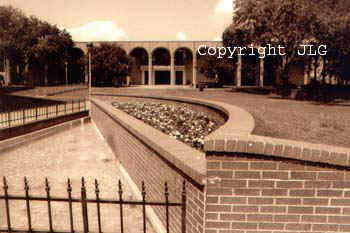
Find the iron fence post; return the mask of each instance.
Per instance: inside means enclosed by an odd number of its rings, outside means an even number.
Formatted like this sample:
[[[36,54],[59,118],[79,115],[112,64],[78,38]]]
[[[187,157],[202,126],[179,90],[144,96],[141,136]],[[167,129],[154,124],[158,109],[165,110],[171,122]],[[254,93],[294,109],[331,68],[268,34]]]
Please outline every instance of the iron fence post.
[[[28,229],[29,233],[33,232],[32,231],[31,214],[30,206],[29,195],[29,188],[28,183],[26,177],[24,177],[24,181],[25,187],[24,186],[25,193],[26,209],[27,213]]]
[[[119,195],[120,207],[120,219],[121,233],[124,233],[123,215],[123,196],[122,198],[123,193],[121,181],[119,179],[118,184],[119,189],[118,191]]]
[[[45,178],[45,189],[47,196],[47,202],[48,212],[49,226],[50,232],[54,232],[53,231],[52,217],[51,204],[50,189],[49,185],[48,180],[49,179]]]
[[[146,199],[146,193],[144,181],[142,181],[142,202],[143,218],[143,232],[146,233],[146,202],[145,197]]]
[[[22,111],[23,117],[23,124],[25,124],[25,109],[24,107]]]
[[[83,224],[84,229],[84,233],[87,233],[89,231],[88,220],[87,208],[86,197],[86,191],[84,177],[82,177],[82,181],[81,194],[82,212]]]
[[[182,215],[181,220],[182,228],[181,233],[186,233],[186,200],[187,202],[186,197],[186,183],[187,182],[183,181],[182,198],[181,204],[182,210]]]
[[[145,183],[142,181],[142,200],[135,201],[123,200],[123,193],[121,181],[119,179],[118,186],[119,200],[104,199],[100,197],[100,191],[98,181],[95,179],[95,189],[96,199],[87,199],[87,192],[84,177],[82,177],[81,193],[81,197],[72,198],[72,190],[70,178],[68,180],[68,185],[67,190],[68,194],[68,198],[55,197],[51,196],[49,182],[47,178],[45,178],[45,186],[46,196],[41,196],[29,195],[29,189],[30,189],[27,178],[24,176],[24,187],[25,193],[19,196],[8,195],[8,185],[5,177],[3,177],[3,195],[0,195],[0,201],[4,199],[4,214],[7,218],[7,229],[6,224],[5,220],[2,229],[0,226],[0,232],[24,232],[28,233],[43,232],[47,232],[54,233],[54,216],[52,213],[53,202],[69,203],[69,212],[70,230],[64,230],[64,232],[69,232],[74,233],[73,208],[73,203],[76,203],[78,208],[81,204],[82,213],[83,233],[89,233],[88,208],[88,203],[96,203],[97,209],[98,232],[102,233],[101,211],[104,204],[112,204],[118,207],[119,204],[120,216],[120,232],[124,233],[124,218],[123,211],[124,205],[135,205],[142,206],[143,216],[143,232],[146,233],[147,229],[146,214],[147,205],[154,206],[165,207],[166,217],[166,232],[169,233],[170,223],[170,217],[171,217],[169,208],[172,207],[181,208],[181,233],[186,233],[186,185],[184,180],[183,184],[181,198],[181,202],[173,202],[169,201],[169,190],[167,182],[165,182],[165,201],[146,201],[146,192]],[[47,206],[48,219],[47,228],[43,231],[39,231],[33,228],[31,214],[31,202],[35,202],[38,201],[46,202]],[[27,221],[27,228],[12,230],[16,225],[11,225],[10,208],[9,202],[12,200],[20,200],[25,202],[25,210]]]
[[[9,129],[11,126],[11,112],[12,111],[8,110],[8,123]]]
[[[70,227],[71,233],[75,232],[74,231],[74,224],[72,205],[72,189],[70,180],[68,177],[67,188],[68,195],[69,211]]]
[[[8,187],[7,182],[5,177],[3,177],[3,185],[5,200],[5,204],[7,220],[7,228],[9,233],[11,232],[11,226],[10,211],[9,206],[8,191]]]
[[[169,196],[168,185],[166,181],[165,183],[165,201],[166,207],[165,205],[166,211],[166,232],[169,233]]]
[[[100,200],[99,195],[100,189],[99,191],[98,182],[96,178],[95,180],[95,189],[96,199],[97,211],[97,215],[98,225],[99,233],[102,233],[101,219],[100,210]]]

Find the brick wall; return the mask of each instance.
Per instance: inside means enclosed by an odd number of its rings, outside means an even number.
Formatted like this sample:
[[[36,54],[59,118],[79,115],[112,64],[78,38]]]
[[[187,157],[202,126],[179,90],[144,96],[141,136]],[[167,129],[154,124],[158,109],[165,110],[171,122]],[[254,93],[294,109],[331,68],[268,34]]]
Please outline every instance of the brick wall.
[[[187,170],[183,169],[180,164],[172,162],[168,160],[149,145],[135,135],[136,132],[130,132],[127,126],[120,122],[118,124],[118,114],[125,116],[132,122],[133,118],[96,100],[92,102],[91,108],[92,110],[92,118],[99,129],[114,152],[116,156],[141,191],[141,182],[145,181],[147,195],[146,199],[155,201],[164,200],[164,183],[168,181],[170,195],[169,197],[170,201],[181,202],[182,181],[186,179],[187,185],[187,233],[202,233],[204,225],[204,208],[205,196],[203,190],[203,185],[195,180]],[[171,232],[181,232],[181,207],[170,208],[170,228]],[[159,218],[165,227],[165,207],[153,208]],[[145,131],[146,134],[153,134],[152,129],[147,127],[144,129],[138,128],[139,131]],[[159,138],[157,143],[162,144],[162,138]],[[164,146],[170,146],[168,143]]]
[[[319,163],[260,155],[254,155],[242,153],[208,153],[207,158],[208,180],[206,198],[206,233],[248,233],[263,232],[267,233],[274,232],[350,232],[350,169],[343,167]]]
[[[206,138],[204,148],[206,155],[202,166],[202,158],[197,157],[191,152],[181,150],[185,147],[173,147],[169,137],[156,133],[142,123],[113,110],[101,101],[92,105],[92,116],[112,148],[135,182],[139,184],[143,180],[152,187],[149,191],[151,198],[162,197],[163,183],[167,180],[172,188],[170,192],[175,193],[172,200],[179,200],[182,179],[186,179],[188,183],[187,222],[188,232],[221,233],[321,233],[350,232],[350,149],[251,135],[254,125],[254,121],[250,114],[239,108],[218,102],[208,101],[210,107],[216,108],[229,116],[225,124]],[[173,232],[179,232],[179,212],[172,212],[173,219],[172,228]],[[164,210],[156,209],[157,214],[164,221]],[[143,128],[144,137],[138,137],[138,131],[132,129]],[[191,103],[203,103],[202,100],[190,99]],[[182,161],[173,158],[178,154]],[[166,147],[164,151],[158,149]],[[204,167],[204,172],[200,169]]]

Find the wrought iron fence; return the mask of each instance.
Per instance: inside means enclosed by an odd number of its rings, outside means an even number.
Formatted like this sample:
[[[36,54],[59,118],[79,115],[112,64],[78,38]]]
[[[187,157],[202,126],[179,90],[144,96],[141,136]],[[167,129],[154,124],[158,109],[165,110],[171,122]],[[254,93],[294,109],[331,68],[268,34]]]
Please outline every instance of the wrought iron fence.
[[[45,106],[27,105],[23,105],[19,108],[10,109],[6,109],[6,111],[0,112],[0,128],[8,128],[21,125],[35,121],[46,119],[53,117],[79,112],[87,110],[87,100],[83,99],[78,99],[80,100],[75,100],[67,101],[63,103],[49,104]]]
[[[183,183],[181,197],[181,202],[169,202],[169,196],[168,185],[165,181],[164,188],[164,201],[146,201],[146,190],[144,182],[142,182],[142,201],[132,201],[123,199],[123,192],[121,180],[118,183],[118,200],[104,199],[100,198],[99,182],[95,179],[95,199],[87,198],[87,192],[84,178],[82,178],[81,185],[81,193],[80,198],[72,198],[72,186],[69,178],[67,182],[67,197],[64,198],[51,196],[50,191],[51,187],[47,178],[45,180],[45,188],[46,196],[33,196],[29,194],[30,187],[26,178],[24,178],[24,196],[20,196],[10,195],[8,191],[8,184],[5,176],[3,179],[3,195],[0,195],[0,200],[4,200],[5,205],[6,219],[3,221],[6,221],[7,229],[0,229],[0,232],[17,232],[34,233],[53,232],[57,233],[80,232],[75,229],[73,210],[73,203],[81,203],[83,232],[85,233],[89,232],[88,203],[96,203],[97,213],[98,232],[102,233],[101,208],[101,204],[119,205],[120,225],[120,232],[124,233],[124,220],[123,207],[126,205],[133,205],[142,206],[143,226],[143,232],[146,233],[146,206],[157,206],[164,207],[166,231],[168,233],[170,232],[169,225],[169,208],[181,208],[181,233],[186,233],[186,184],[184,180]],[[59,231],[55,230],[53,226],[52,205],[53,202],[61,202],[68,203],[69,221],[69,230]],[[48,229],[40,230],[33,229],[32,222],[32,218],[31,203],[34,201],[43,201],[47,203],[48,224]],[[11,216],[10,201],[14,200],[20,200],[25,201],[27,224],[27,229],[16,229],[12,227]]]

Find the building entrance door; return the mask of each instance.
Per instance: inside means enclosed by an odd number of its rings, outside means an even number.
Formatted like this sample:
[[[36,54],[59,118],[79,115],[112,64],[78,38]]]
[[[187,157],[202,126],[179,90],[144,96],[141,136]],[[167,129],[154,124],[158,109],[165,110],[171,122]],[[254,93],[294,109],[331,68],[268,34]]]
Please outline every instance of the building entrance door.
[[[170,85],[170,71],[155,71],[155,85]]]
[[[182,85],[183,83],[183,71],[176,71],[176,75],[175,84],[178,85]]]

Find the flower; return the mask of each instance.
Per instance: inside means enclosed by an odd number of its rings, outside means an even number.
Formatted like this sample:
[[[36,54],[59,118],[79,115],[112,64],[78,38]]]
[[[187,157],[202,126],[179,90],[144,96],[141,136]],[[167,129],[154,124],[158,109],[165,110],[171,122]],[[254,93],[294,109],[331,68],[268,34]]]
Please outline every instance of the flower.
[[[181,141],[199,150],[203,150],[204,141],[204,137],[216,129],[218,126],[217,120],[201,112],[197,112],[191,109],[189,105],[183,104],[177,105],[152,102],[120,102],[114,101],[111,105],[117,108],[163,132],[171,137]]]

